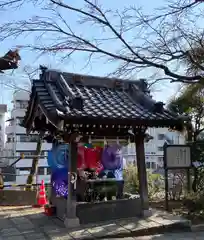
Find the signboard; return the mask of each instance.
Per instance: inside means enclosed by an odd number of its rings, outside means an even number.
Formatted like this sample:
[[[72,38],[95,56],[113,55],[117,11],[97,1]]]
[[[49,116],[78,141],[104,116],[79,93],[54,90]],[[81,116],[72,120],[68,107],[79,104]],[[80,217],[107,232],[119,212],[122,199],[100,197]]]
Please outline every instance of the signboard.
[[[184,145],[167,145],[165,146],[164,147],[164,167],[167,169],[185,168],[189,168],[192,166],[191,155],[191,150],[190,146]]]
[[[189,170],[192,166],[191,151],[191,147],[187,145],[169,145],[165,144],[164,147],[164,160],[165,180],[165,202],[167,212],[169,209],[169,185],[168,170],[173,169],[186,169],[187,171],[187,176],[188,186],[191,186],[190,185],[190,174]],[[189,187],[187,188],[190,189]]]

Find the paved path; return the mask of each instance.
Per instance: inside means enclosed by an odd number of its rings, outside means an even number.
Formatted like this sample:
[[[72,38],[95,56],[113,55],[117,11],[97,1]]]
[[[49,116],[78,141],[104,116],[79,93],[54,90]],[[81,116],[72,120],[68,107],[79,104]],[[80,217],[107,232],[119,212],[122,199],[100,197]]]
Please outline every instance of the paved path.
[[[151,236],[147,236],[135,238],[132,238],[132,240],[163,240],[203,240],[204,238],[204,232],[200,232],[198,233],[183,233],[167,234],[157,235]],[[126,238],[126,240],[131,240],[131,237],[130,239]]]
[[[89,237],[94,229],[94,233],[96,234],[97,228],[100,234],[100,227],[91,228],[84,230],[77,231],[69,233],[67,229],[63,226],[61,222],[55,218],[48,217],[43,214],[41,209],[35,209],[28,207],[0,207],[0,240],[27,240],[25,239],[34,240],[42,240],[46,239],[59,240],[80,239],[83,237]],[[200,232],[198,233],[183,233],[165,234],[159,235],[130,238],[126,237],[125,240],[164,240],[162,239],[168,240],[172,239],[177,240],[204,240],[204,232]],[[110,223],[108,227],[107,226],[108,231],[114,231],[114,227]],[[109,238],[104,238],[101,237],[100,239],[108,240]],[[111,238],[111,240],[115,240],[118,238]]]

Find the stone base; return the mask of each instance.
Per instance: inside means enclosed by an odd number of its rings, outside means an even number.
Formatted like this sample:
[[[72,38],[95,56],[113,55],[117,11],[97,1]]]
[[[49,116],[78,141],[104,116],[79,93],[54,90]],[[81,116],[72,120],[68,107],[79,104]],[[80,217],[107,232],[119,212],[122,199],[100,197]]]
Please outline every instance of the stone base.
[[[79,218],[75,217],[77,218],[68,218],[66,217],[64,221],[64,224],[66,228],[71,228],[69,229],[74,228],[81,226],[80,225],[80,223]]]
[[[106,201],[101,202],[89,203],[78,203],[76,207],[76,215],[80,220],[80,224],[91,224],[99,222],[116,220],[137,217],[141,217],[142,213],[141,205],[141,201],[138,197],[138,199],[122,199]]]
[[[152,215],[152,211],[149,209],[147,210],[143,210],[142,215],[142,216],[146,218],[146,217],[150,217]]]

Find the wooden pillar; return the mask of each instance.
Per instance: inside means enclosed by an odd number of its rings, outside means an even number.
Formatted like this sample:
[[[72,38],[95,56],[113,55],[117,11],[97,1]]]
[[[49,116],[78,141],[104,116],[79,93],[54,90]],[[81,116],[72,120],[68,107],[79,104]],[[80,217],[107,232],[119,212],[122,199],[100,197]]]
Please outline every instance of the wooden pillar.
[[[68,190],[67,207],[65,223],[65,226],[69,228],[76,227],[79,225],[79,220],[76,215],[76,190],[73,185],[77,186],[71,182],[72,178],[72,174],[68,174]],[[71,142],[69,145],[69,163],[68,170],[69,168],[69,173],[77,173],[77,143],[75,142]]]
[[[149,206],[148,191],[147,175],[146,168],[145,156],[144,141],[144,134],[137,134],[135,138],[136,149],[137,165],[138,170],[139,186],[139,192],[141,200],[142,210],[149,210]]]

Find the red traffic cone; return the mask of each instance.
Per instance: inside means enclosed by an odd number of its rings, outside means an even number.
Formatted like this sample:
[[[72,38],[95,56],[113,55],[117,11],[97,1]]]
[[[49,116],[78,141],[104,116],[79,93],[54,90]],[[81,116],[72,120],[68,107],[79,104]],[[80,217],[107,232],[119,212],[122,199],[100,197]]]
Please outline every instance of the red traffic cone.
[[[42,180],[39,193],[38,196],[37,202],[39,206],[43,206],[47,204],[49,202],[47,202],[45,189],[44,180]]]

